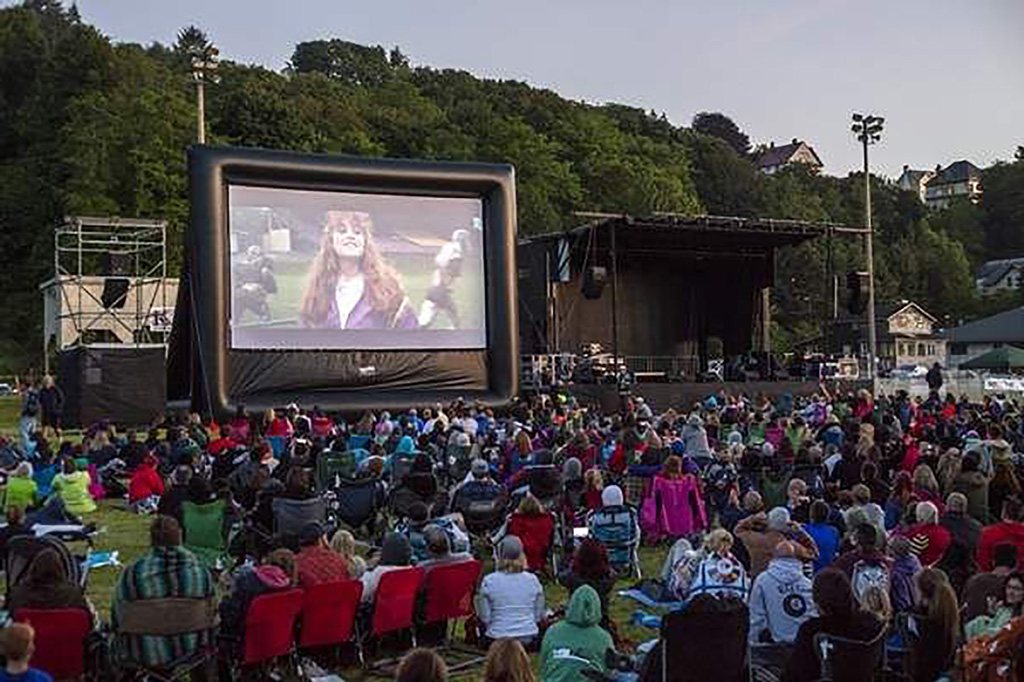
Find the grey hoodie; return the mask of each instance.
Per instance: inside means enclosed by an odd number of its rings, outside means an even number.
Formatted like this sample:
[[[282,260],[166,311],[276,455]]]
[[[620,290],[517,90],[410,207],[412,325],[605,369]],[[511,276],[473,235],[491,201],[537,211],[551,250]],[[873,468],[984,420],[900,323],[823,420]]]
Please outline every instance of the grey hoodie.
[[[749,637],[752,644],[761,641],[761,634],[765,629],[771,633],[771,641],[777,643],[794,643],[801,623],[817,614],[812,595],[812,581],[803,574],[801,561],[794,558],[776,558],[771,560],[768,567],[755,580],[749,597],[750,624]]]

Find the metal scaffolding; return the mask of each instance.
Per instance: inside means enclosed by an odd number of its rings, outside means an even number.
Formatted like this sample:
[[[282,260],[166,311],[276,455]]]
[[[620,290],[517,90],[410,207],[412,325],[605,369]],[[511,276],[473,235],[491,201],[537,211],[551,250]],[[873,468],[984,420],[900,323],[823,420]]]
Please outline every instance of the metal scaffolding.
[[[57,351],[73,346],[146,345],[165,345],[171,322],[177,281],[167,279],[167,254],[166,225],[164,221],[120,218],[68,217],[54,233],[54,277],[41,285],[45,307],[44,357],[48,368],[51,341]]]

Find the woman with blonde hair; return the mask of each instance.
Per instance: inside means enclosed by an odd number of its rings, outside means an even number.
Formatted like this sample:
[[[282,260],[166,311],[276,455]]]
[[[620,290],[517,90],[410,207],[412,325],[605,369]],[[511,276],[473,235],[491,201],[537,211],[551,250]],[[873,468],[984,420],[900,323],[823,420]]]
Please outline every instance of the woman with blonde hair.
[[[920,464],[914,470],[913,475],[914,491],[920,501],[925,501],[933,503],[941,514],[944,510],[944,505],[939,484],[937,479],[931,467],[926,464]]]
[[[326,213],[324,230],[319,251],[313,261],[301,300],[300,319],[305,327],[341,329],[370,329],[419,328],[416,313],[405,292],[399,274],[383,260],[373,239],[373,224],[369,213],[347,210],[330,210]]]
[[[344,529],[340,529],[335,532],[330,541],[329,546],[330,550],[338,554],[344,558],[348,567],[348,571],[350,579],[360,579],[367,569],[365,559],[356,553],[356,545],[354,535],[349,531]]]
[[[546,608],[543,587],[535,575],[526,571],[527,564],[521,541],[515,535],[508,535],[499,544],[496,571],[484,577],[476,598],[476,610],[477,616],[485,628],[485,634],[488,639],[514,638],[527,647],[534,643],[539,633],[538,625],[545,615]]]
[[[533,672],[529,656],[519,640],[506,638],[496,640],[491,644],[487,654],[484,671],[484,682],[535,682],[536,678]]]

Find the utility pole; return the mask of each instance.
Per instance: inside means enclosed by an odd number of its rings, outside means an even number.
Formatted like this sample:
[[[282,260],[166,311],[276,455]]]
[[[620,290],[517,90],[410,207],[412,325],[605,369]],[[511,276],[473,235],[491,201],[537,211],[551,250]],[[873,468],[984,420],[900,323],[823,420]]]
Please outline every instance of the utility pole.
[[[868,146],[879,141],[884,121],[882,117],[855,113],[852,117],[853,123],[852,130],[862,144],[863,150],[865,193],[865,255],[867,263],[868,283],[868,303],[867,307],[868,323],[868,378],[873,381],[877,378],[876,364],[877,354],[877,341],[873,255],[873,237]]]
[[[206,137],[205,130],[205,86],[207,82],[215,83],[219,81],[219,77],[215,73],[218,66],[217,62],[218,48],[208,45],[204,48],[191,56],[192,74],[196,84],[197,102],[197,140],[199,144],[205,144]]]

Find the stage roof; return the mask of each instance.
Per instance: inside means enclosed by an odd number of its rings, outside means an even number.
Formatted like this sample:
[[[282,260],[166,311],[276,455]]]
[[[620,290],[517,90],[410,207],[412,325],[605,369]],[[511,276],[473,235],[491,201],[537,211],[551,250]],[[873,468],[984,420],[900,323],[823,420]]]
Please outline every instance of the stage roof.
[[[614,229],[618,247],[624,251],[655,249],[662,250],[695,250],[718,251],[724,250],[763,251],[770,248],[793,245],[840,230],[851,230],[848,226],[831,223],[815,223],[802,221],[712,216],[657,215],[646,217],[594,214],[577,214],[584,218],[593,217],[591,222],[568,231],[534,235],[520,239],[520,243],[557,240],[566,237],[586,237],[589,231],[594,229],[603,232]]]

